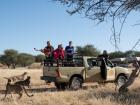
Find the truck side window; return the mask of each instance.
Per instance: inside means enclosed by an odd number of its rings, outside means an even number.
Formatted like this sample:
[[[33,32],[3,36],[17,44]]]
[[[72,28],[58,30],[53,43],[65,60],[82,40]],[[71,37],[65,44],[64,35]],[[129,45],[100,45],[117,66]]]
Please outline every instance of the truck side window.
[[[98,65],[97,64],[96,60],[90,59],[87,60],[89,67],[93,67]]]
[[[87,64],[88,62],[89,67],[92,67],[92,60],[91,59],[87,59]]]
[[[94,60],[92,60],[91,65],[92,63],[92,67],[97,66],[97,62]]]
[[[100,67],[102,63],[101,61],[97,61],[97,66]]]

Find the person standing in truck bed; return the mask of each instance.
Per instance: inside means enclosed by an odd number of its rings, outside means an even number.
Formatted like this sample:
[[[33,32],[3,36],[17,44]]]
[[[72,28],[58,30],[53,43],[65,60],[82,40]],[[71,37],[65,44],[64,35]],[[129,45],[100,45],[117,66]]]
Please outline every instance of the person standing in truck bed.
[[[57,61],[59,64],[60,60],[62,63],[64,59],[64,51],[62,45],[63,44],[59,44],[57,49],[53,51],[53,53],[55,61]]]
[[[74,52],[74,47],[72,45],[72,41],[69,41],[69,45],[67,47],[66,45],[65,52],[65,53],[67,61],[72,61],[73,60]]]
[[[46,59],[44,60],[45,64],[47,64],[48,67],[50,63],[51,66],[53,66],[53,54],[54,48],[50,43],[50,41],[47,41],[47,46],[43,49],[40,51],[45,54]]]

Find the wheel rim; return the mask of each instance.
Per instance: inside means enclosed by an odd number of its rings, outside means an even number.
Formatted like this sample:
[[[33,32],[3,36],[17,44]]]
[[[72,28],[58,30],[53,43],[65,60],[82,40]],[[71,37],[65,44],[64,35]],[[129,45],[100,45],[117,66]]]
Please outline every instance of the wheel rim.
[[[71,87],[75,90],[79,89],[81,86],[81,84],[79,80],[75,78],[74,78],[71,84]]]
[[[118,79],[117,83],[118,87],[121,87],[124,83],[125,85],[125,83],[127,80],[125,76],[119,76]]]

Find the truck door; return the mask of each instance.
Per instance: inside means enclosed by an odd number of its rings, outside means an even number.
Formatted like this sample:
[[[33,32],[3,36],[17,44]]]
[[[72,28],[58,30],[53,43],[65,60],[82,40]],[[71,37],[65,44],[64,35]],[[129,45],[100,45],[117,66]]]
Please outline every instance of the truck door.
[[[113,63],[112,62],[108,60],[102,59],[101,62],[101,67],[100,65],[101,72],[101,76],[103,80],[107,81],[111,81],[115,79],[115,68],[113,67]]]
[[[86,82],[97,82],[101,77],[100,72],[100,68],[97,64],[97,61],[95,60],[91,60],[93,61],[88,61],[89,63],[88,62],[89,66],[86,70]]]
[[[113,67],[113,65],[108,59],[106,66],[107,64],[107,81],[110,81],[115,80],[115,67]]]
[[[101,59],[103,60],[94,60],[88,61],[88,65],[90,66],[86,69],[86,82],[98,82],[103,80],[108,81],[116,80],[115,79],[115,68],[113,66],[112,62],[108,61],[110,60],[106,61],[104,60],[106,59]]]

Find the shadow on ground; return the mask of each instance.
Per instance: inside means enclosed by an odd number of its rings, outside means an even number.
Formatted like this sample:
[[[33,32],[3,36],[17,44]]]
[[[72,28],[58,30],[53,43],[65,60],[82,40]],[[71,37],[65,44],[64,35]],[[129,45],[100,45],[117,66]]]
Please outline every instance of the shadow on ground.
[[[49,91],[47,92],[53,92],[58,90],[55,88],[34,88],[32,89],[28,89],[27,88],[28,92],[38,93],[45,92]],[[1,95],[2,94],[5,94],[5,90],[0,90]]]
[[[50,88],[44,87],[39,88],[41,87],[35,87],[37,88],[30,88],[32,89],[25,88],[30,92],[38,93],[45,92],[54,92],[59,91],[54,87]],[[98,87],[99,86],[93,86],[87,87],[89,86],[83,86],[83,88],[81,89],[86,90],[89,88],[90,88],[94,89]],[[5,90],[0,90],[0,93],[3,94],[5,93]],[[58,90],[61,91],[65,91],[63,90]],[[71,90],[67,89],[70,91],[73,91]]]

